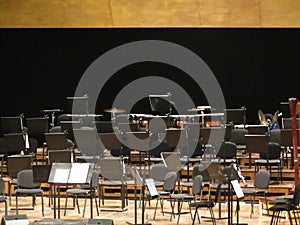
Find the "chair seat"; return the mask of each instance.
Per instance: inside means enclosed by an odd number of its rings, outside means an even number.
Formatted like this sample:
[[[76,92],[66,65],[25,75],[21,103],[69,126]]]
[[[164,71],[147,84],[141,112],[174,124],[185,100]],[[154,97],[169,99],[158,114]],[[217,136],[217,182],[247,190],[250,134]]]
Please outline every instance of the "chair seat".
[[[100,183],[100,185],[105,186],[117,186],[126,185],[126,182],[118,181],[104,181]]]
[[[274,211],[290,211],[294,209],[294,206],[290,204],[277,204],[269,208],[269,210]]]
[[[202,201],[200,202],[193,202],[188,205],[191,207],[195,207],[199,208],[204,207],[212,207],[216,204],[214,202],[210,201]]]
[[[280,160],[278,159],[269,159],[271,160],[263,159],[258,159],[254,161],[256,162],[254,163],[261,164],[279,164],[280,162]]]
[[[181,200],[192,200],[196,198],[192,195],[186,194],[171,194],[170,197],[171,199],[175,199],[176,201],[176,199]]]
[[[243,193],[246,195],[251,195],[252,193],[252,195],[261,193],[265,193],[264,192],[263,190],[249,189],[243,189]]]
[[[17,179],[13,179],[9,181],[11,183],[9,184],[16,185],[17,185]]]
[[[169,196],[170,194],[170,192],[166,191],[158,191],[158,194],[162,196]]]
[[[43,190],[39,188],[29,189],[18,188],[15,192],[17,193],[24,194],[33,194],[38,193],[36,194],[40,193],[43,193]]]
[[[76,188],[72,189],[69,189],[65,192],[72,194],[86,194],[90,192],[90,190],[86,189],[88,190],[83,189]]]
[[[189,182],[185,182],[181,184],[183,187],[192,187],[193,186],[193,182],[191,181]]]

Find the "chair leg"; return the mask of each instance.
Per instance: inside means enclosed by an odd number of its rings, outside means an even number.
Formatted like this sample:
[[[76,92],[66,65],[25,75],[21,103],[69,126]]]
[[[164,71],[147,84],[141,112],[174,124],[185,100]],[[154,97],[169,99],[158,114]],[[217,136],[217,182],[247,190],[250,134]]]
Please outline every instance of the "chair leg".
[[[6,200],[5,203],[5,215],[8,215],[8,205]]]
[[[75,195],[76,204],[78,209],[78,213],[80,214],[80,210],[79,205],[78,197],[79,196]]]
[[[41,198],[42,210],[42,215],[44,218],[44,199],[43,201],[44,197],[42,192],[41,194]]]
[[[16,215],[18,215],[18,196],[16,192],[15,196],[16,194],[15,199],[16,197]]]
[[[153,216],[153,220],[155,220],[156,212],[158,204],[158,201],[160,201],[159,196],[156,203],[154,214]]]
[[[64,216],[66,216],[67,203],[68,199],[68,193],[66,193],[65,207],[64,212]]]
[[[95,203],[97,212],[97,216],[99,216],[99,209],[96,197],[95,193],[94,192],[93,196],[95,200]]]
[[[196,224],[195,223],[196,217],[198,213],[197,210],[198,212],[198,207],[196,207],[195,210],[194,215],[192,221],[192,225]],[[198,214],[198,218],[199,220],[199,216]]]
[[[86,194],[84,205],[82,218],[83,216],[84,218],[86,206],[87,199],[87,195]]]
[[[213,224],[214,225],[216,225],[216,219],[214,215],[213,208],[211,207],[209,207],[209,209],[211,217]]]

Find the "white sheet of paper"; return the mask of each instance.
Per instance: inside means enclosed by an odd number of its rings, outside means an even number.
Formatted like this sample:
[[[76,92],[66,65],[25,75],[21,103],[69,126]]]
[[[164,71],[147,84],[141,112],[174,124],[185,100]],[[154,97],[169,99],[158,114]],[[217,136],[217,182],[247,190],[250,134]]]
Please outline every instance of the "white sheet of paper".
[[[69,183],[81,184],[86,183],[87,179],[87,177],[89,170],[89,164],[83,163],[73,163],[72,166],[68,182]]]
[[[244,194],[242,189],[238,181],[239,180],[235,180],[231,181],[231,183],[238,198],[240,198],[244,197]]]
[[[56,169],[54,176],[54,178],[53,182],[56,183],[67,183],[69,176],[69,169]]]

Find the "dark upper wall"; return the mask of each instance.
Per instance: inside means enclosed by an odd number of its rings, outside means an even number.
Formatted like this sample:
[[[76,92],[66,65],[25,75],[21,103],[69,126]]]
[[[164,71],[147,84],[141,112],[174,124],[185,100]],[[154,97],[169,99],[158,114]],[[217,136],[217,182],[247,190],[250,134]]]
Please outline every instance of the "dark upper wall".
[[[248,122],[254,122],[257,118],[257,111],[260,107],[265,112],[274,113],[279,107],[280,101],[287,101],[289,97],[299,97],[298,84],[297,80],[300,73],[299,53],[300,49],[300,29],[256,29],[186,28],[167,28],[157,29],[0,29],[0,71],[2,79],[0,93],[1,103],[0,115],[15,115],[23,112],[26,116],[41,115],[40,110],[48,108],[66,108],[66,96],[73,96],[77,84],[84,72],[93,61],[102,54],[114,47],[133,41],[151,39],[156,39],[174,42],[190,49],[200,56],[213,71],[221,86],[226,100],[227,108],[246,106]],[[183,72],[173,67],[157,63],[141,63],[137,65],[131,65],[117,72],[104,89],[99,99],[99,106],[96,111],[102,112],[104,108],[109,108],[115,95],[125,84],[143,75],[163,75],[167,77],[176,74],[175,81],[183,86],[193,98],[196,105],[202,105],[205,101],[200,90],[191,83]]]

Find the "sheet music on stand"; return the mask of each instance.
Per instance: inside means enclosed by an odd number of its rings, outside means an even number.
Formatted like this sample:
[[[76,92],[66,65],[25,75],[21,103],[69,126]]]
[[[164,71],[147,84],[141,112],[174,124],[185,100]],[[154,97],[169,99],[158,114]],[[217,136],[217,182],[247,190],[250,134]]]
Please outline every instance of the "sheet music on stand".
[[[49,183],[62,184],[83,184],[90,183],[92,172],[93,164],[91,163],[53,163],[52,166],[49,177],[48,181]]]
[[[238,181],[239,180],[232,180],[231,183],[233,187],[237,197],[240,198],[244,197],[244,194],[242,189]]]
[[[158,192],[156,188],[154,180],[151,178],[147,178],[149,179],[145,179],[145,182],[149,192],[152,198],[154,198],[158,197]]]

